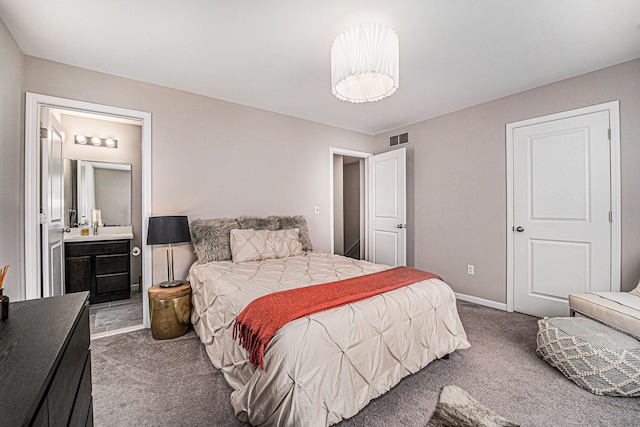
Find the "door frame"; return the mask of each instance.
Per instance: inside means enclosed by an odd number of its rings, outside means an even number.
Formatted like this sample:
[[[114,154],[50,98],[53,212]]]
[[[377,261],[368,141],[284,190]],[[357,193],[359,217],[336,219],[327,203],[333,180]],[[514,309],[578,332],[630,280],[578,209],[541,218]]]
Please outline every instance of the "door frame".
[[[329,164],[329,210],[330,248],[331,254],[334,254],[335,236],[334,224],[335,220],[334,215],[334,155],[348,156],[363,159],[373,156],[373,153],[363,152],[346,149],[330,147]],[[368,255],[368,190],[368,176],[366,163],[365,161],[364,179],[364,212],[362,212],[364,220],[364,227],[363,244],[365,259]]]
[[[507,213],[506,231],[507,241],[507,311],[514,312],[514,293],[515,289],[514,270],[514,215],[513,211],[514,207],[513,187],[514,171],[513,159],[514,151],[514,142],[513,133],[516,128],[587,114],[603,111],[609,112],[611,136],[610,141],[610,160],[611,210],[612,214],[611,231],[611,291],[619,292],[621,288],[621,189],[620,166],[620,135],[619,100],[530,119],[507,124],[506,131]]]
[[[25,281],[25,295],[27,300],[41,298],[41,272],[38,253],[40,245],[39,228],[39,206],[38,199],[40,191],[39,176],[40,137],[39,132],[40,125],[39,120],[41,107],[58,108],[141,121],[141,143],[142,157],[141,161],[142,185],[142,235],[146,237],[148,220],[151,215],[152,196],[151,189],[151,113],[123,108],[27,92],[25,103],[25,176],[24,199],[24,255],[23,270]],[[141,289],[143,296],[143,321],[146,328],[150,327],[147,289],[152,280],[152,253],[147,245],[142,245],[142,280],[145,289]]]

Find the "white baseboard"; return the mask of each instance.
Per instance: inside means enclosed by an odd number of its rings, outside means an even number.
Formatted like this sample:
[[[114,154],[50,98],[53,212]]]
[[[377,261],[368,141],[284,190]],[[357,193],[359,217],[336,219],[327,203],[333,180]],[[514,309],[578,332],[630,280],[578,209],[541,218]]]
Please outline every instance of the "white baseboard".
[[[504,311],[507,311],[507,307],[505,303],[500,303],[493,301],[477,297],[459,293],[456,293],[456,298],[460,300],[470,302],[489,307]]]

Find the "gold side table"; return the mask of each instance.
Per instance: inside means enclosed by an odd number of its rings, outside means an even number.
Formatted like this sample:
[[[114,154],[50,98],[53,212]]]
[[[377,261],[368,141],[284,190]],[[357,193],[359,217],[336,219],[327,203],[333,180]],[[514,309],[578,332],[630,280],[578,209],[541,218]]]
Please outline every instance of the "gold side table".
[[[168,288],[164,288],[157,285],[152,286],[148,291],[150,307],[150,315],[152,335],[154,339],[161,340],[175,338],[185,334],[188,330],[190,322],[191,312],[191,288],[188,282],[178,286]]]

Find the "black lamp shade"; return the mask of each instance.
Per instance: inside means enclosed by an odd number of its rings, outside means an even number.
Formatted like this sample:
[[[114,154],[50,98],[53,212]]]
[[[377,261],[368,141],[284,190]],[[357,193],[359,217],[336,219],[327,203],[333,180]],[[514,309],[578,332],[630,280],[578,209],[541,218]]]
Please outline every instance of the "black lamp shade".
[[[148,228],[147,245],[169,244],[189,242],[191,241],[187,216],[158,216],[154,217],[149,217]]]

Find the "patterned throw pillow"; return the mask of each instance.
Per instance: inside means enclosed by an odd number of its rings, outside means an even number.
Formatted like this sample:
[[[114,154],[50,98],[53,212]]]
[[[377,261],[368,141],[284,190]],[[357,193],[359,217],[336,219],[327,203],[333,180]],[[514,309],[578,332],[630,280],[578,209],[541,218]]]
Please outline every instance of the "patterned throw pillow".
[[[292,256],[303,255],[302,244],[298,241],[299,229],[279,230],[275,231],[265,230],[243,229],[235,229],[230,231],[230,243],[233,262],[239,263],[242,262],[269,259],[282,258]]]
[[[629,292],[632,294],[640,297],[640,282],[639,282],[637,287],[631,291]]]
[[[295,216],[271,216],[267,219],[276,219],[279,225],[278,229],[282,230],[298,228],[299,230],[299,240],[302,245],[303,251],[311,251],[313,250],[307,224],[305,217],[301,215]]]

